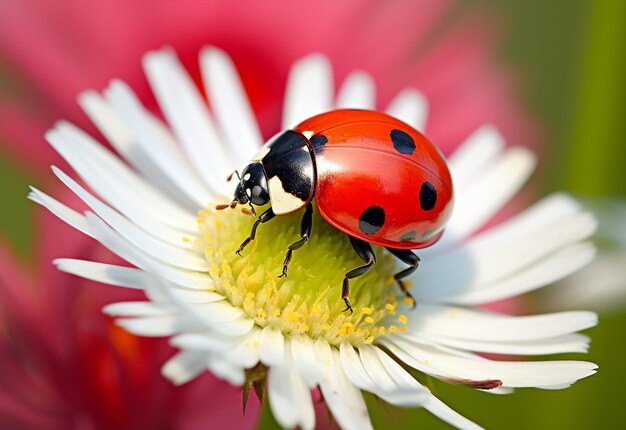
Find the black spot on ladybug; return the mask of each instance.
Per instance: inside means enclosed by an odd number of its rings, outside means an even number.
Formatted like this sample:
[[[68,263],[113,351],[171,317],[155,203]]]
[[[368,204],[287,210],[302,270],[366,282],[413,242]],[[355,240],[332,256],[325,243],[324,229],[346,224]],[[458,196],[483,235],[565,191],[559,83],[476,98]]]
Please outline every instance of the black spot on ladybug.
[[[416,238],[417,234],[418,233],[414,230],[411,230],[401,235],[399,239],[401,241],[399,242],[404,242],[413,240]]]
[[[437,199],[437,193],[434,186],[428,182],[424,182],[421,187],[420,192],[420,205],[423,210],[427,211],[431,210],[435,207]]]
[[[374,234],[380,230],[383,225],[385,221],[385,213],[384,209],[378,206],[371,206],[364,211],[359,218],[359,229],[364,233],[368,235]]]
[[[410,135],[403,131],[397,129],[393,129],[390,134],[391,139],[394,147],[399,153],[404,154],[413,154],[416,147],[413,139]]]
[[[327,137],[323,135],[316,135],[311,137],[310,141],[312,145],[314,148],[325,145],[328,141]]]

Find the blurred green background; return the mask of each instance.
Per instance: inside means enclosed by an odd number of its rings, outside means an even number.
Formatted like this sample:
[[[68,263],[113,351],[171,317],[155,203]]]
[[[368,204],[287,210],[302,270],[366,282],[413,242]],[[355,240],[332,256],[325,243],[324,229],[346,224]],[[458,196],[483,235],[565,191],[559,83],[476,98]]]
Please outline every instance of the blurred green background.
[[[520,78],[522,102],[542,123],[546,132],[546,146],[541,169],[534,179],[534,185],[544,193],[560,189],[586,196],[611,196],[623,199],[626,194],[625,166],[626,156],[626,2],[619,0],[586,1],[582,0],[523,1],[471,0],[460,5],[459,14],[481,9],[497,16],[500,22],[499,61]],[[576,384],[571,389],[556,391],[526,389],[509,396],[496,396],[433,382],[431,388],[462,414],[489,427],[514,429],[531,428],[551,429],[626,428],[623,407],[622,389],[626,386],[625,356],[626,306],[623,311],[600,315],[600,326],[588,331],[593,338],[590,354],[576,357],[599,363],[600,369],[597,375]],[[13,166],[10,160],[0,156],[0,178],[3,206],[0,216],[0,232],[14,247],[27,264],[30,260],[34,233],[32,229],[34,206],[25,199],[30,181],[28,174]],[[448,428],[442,422],[421,410],[408,411],[394,408],[370,399],[375,427],[383,428],[392,423],[397,430],[414,428],[418,422],[421,428]],[[266,410],[260,427],[271,428],[275,426]]]

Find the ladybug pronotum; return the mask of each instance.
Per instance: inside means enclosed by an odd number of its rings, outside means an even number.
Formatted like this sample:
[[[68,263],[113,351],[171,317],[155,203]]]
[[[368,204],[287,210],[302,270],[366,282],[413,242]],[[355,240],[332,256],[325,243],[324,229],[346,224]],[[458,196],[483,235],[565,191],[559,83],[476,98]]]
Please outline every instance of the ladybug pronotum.
[[[342,289],[342,297],[348,310],[352,311],[349,296],[349,279],[363,275],[377,262],[370,244],[383,246],[398,259],[410,266],[395,275],[395,279],[402,291],[412,299],[402,280],[416,270],[420,260],[411,250],[430,246],[440,238],[453,206],[453,192],[451,176],[445,161],[439,150],[419,132],[405,123],[386,114],[374,111],[346,109],[332,111],[315,116],[278,135],[267,143],[242,172],[231,205],[219,205],[218,209],[244,204],[260,206],[270,203],[270,208],[260,214],[254,223],[250,234],[236,252],[240,253],[255,236],[258,226],[278,216],[304,209],[300,230],[300,239],[288,246],[280,277],[285,276],[294,251],[304,245],[310,236],[312,224],[312,199],[323,219],[348,236],[353,248],[364,264],[345,273]]]

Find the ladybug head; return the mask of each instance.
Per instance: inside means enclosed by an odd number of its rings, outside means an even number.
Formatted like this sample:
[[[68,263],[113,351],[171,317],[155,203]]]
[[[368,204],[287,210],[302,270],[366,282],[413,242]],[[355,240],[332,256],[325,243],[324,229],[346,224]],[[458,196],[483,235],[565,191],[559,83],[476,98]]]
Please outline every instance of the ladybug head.
[[[234,194],[234,199],[241,204],[246,204],[249,202],[254,205],[261,206],[266,204],[270,201],[266,175],[261,163],[257,162],[248,165],[242,172],[239,183]]]

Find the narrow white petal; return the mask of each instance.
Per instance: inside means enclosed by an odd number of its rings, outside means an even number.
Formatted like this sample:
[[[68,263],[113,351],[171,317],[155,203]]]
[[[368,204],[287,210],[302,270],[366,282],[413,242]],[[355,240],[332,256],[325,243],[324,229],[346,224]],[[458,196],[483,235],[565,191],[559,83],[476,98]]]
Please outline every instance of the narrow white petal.
[[[591,236],[597,225],[594,218],[569,197],[563,194],[550,196],[509,220],[473,238],[454,249],[437,253],[420,252],[424,265],[409,278],[417,285],[412,292],[416,298],[428,301],[448,301],[467,304],[491,301],[522,293],[545,285],[571,273],[590,261],[594,253],[593,248],[586,244],[569,245]],[[536,246],[539,239],[542,246]]]
[[[143,301],[137,301],[133,302],[119,302],[106,305],[102,310],[105,314],[116,317],[129,317],[133,316],[140,317],[153,317],[173,315],[177,314],[177,309],[172,303],[158,303]]]
[[[339,90],[335,106],[340,109],[348,108],[353,109],[364,109],[371,110],[375,109],[375,84],[373,79],[368,73],[361,71],[351,72],[342,84]]]
[[[165,128],[156,126],[154,118],[150,116],[129,87],[121,81],[112,81],[106,92],[107,97],[118,114],[125,124],[132,132],[143,151],[172,183],[176,185],[180,192],[200,207],[204,207],[213,197],[218,190],[212,189],[213,193],[207,188],[195,174],[189,163],[199,154],[185,157],[176,144],[174,139]]]
[[[313,429],[315,425],[315,413],[313,407],[310,390],[301,376],[291,367],[284,365],[272,366],[269,372],[268,383],[268,393],[271,410],[278,423],[285,428],[295,428],[297,425],[304,429]]]
[[[282,124],[283,129],[292,128],[302,121],[316,115],[332,109],[333,89],[333,80],[332,67],[328,59],[320,54],[314,54],[296,62],[292,67],[287,83]]]
[[[209,352],[214,356],[219,356],[222,360],[230,362],[234,367],[243,369],[255,366],[258,362],[258,341],[260,329],[254,328],[247,334],[240,336],[233,336],[228,334],[211,331],[199,333],[186,333],[178,335],[172,338],[170,342],[172,345],[181,349],[197,350],[201,350]]]
[[[207,366],[213,374],[235,386],[242,386],[245,382],[245,378],[246,378],[244,369],[236,365],[232,362],[219,357],[211,356],[207,360]]]
[[[222,354],[227,351],[239,342],[243,337],[236,337],[219,334],[211,331],[206,332],[198,333],[186,333],[175,336],[170,340],[170,344],[175,347],[182,349],[201,350],[213,353],[218,353]]]
[[[142,336],[149,337],[165,337],[174,335],[180,333],[187,333],[196,331],[200,331],[205,328],[193,318],[182,315],[168,315],[170,316],[152,317],[122,318],[115,319],[115,323],[131,333]]]
[[[94,210],[96,214],[100,217],[129,241],[145,252],[167,263],[190,270],[204,271],[208,271],[209,266],[205,258],[187,250],[164,243],[156,237],[149,234],[140,229],[134,224],[116,211],[96,198],[59,169],[53,166],[53,172],[65,185]],[[181,246],[184,242],[181,239]]]
[[[377,391],[374,392],[384,393],[393,392],[396,387],[395,381],[391,377],[385,370],[378,359],[374,347],[370,345],[365,345],[358,348],[360,358],[365,370],[372,380]]]
[[[46,208],[53,214],[72,227],[88,236],[94,237],[84,216],[66,206],[53,198],[33,187],[31,187],[31,194],[29,194],[29,198]]]
[[[251,368],[258,364],[260,359],[259,357],[260,335],[261,331],[258,327],[253,326],[248,333],[246,333],[241,342],[237,343],[231,350],[227,352],[226,357],[243,368]]]
[[[74,259],[58,259],[53,261],[57,268],[61,271],[106,284],[123,287],[137,289],[145,289],[147,284],[152,281],[151,276],[146,272],[140,269],[113,265],[89,261]]]
[[[459,429],[468,430],[472,430],[483,429],[481,427],[461,415],[446,405],[440,400],[433,395],[432,394],[424,405],[425,408],[434,415],[453,426]]]
[[[211,118],[205,101],[198,91],[191,79],[172,50],[166,49],[147,54],[144,58],[144,69],[161,109],[182,145],[184,151],[198,173],[212,190],[218,192],[224,189],[224,179],[234,168],[235,163],[230,150],[223,143]]]
[[[396,96],[389,105],[386,110],[388,114],[407,123],[419,131],[424,132],[428,115],[428,101],[422,93],[413,89],[405,89]]]
[[[137,143],[137,139],[125,124],[106,98],[94,91],[87,91],[79,95],[78,101],[82,108],[100,131],[123,158],[127,160],[135,167],[148,179],[150,183],[158,187],[159,191],[167,195],[174,201],[181,201],[180,192],[171,182],[165,179],[160,168],[152,160],[150,154],[146,154],[143,147]],[[182,199],[181,204],[188,205],[189,201]]]
[[[452,355],[434,347],[409,341],[404,338],[393,336],[392,342],[416,361],[422,363],[435,370],[434,372],[426,372],[437,376],[446,375],[454,379],[478,381],[489,380],[500,380],[505,387],[541,387],[572,383],[595,373],[596,365],[592,363],[580,361],[544,361],[530,362],[496,361],[477,358],[473,360]],[[404,356],[396,354],[397,350],[391,351],[404,361]],[[412,367],[414,362],[405,362]]]
[[[369,345],[359,347],[360,358],[366,371],[371,378],[374,384],[373,392],[389,403],[394,404],[399,406],[410,407],[418,406],[424,403],[429,393],[424,389],[409,375],[394,362],[390,357],[383,353],[376,347]]]
[[[315,357],[314,341],[308,336],[303,335],[299,336],[291,336],[288,344],[290,348],[292,360],[294,364],[307,383],[310,388],[316,387],[323,378],[323,372],[322,368],[317,361]]]
[[[469,340],[500,341],[515,342],[549,338],[571,333],[591,327],[597,324],[597,315],[592,312],[577,311],[528,316],[512,316],[485,311],[457,307],[421,304],[418,311],[411,316],[407,325],[410,329],[403,337],[410,337],[414,333],[418,336],[422,333],[435,337],[439,335],[454,338]]]
[[[482,171],[479,177],[462,184],[455,183],[455,207],[447,228],[447,241],[454,240],[460,240],[479,228],[498,212],[519,190],[526,181],[534,169],[536,161],[534,155],[529,150],[516,146],[505,151],[497,161],[493,162]]]
[[[69,123],[61,122],[46,134],[46,138],[62,157],[68,161],[89,187],[122,213],[140,225],[144,225],[147,229],[159,231],[159,236],[171,242],[180,243],[182,236],[187,232],[197,232],[197,224],[194,217],[182,211],[165,199],[163,195],[126,166],[118,159],[82,131]]]
[[[319,385],[327,405],[340,427],[347,430],[365,430],[373,428],[370,421],[368,411],[361,393],[359,389],[347,378],[337,350],[330,347],[326,341],[320,339],[316,341],[315,346],[317,360],[324,369],[324,379]]]
[[[91,90],[83,92],[79,95],[78,100],[79,104],[98,129],[118,152],[126,159],[134,163],[136,156],[134,136],[115,111],[109,104],[104,97],[95,91]]]
[[[354,385],[363,390],[374,392],[376,389],[375,383],[363,366],[359,355],[352,345],[346,342],[342,342],[339,349],[339,357],[344,371],[347,377]]]
[[[255,117],[235,66],[229,56],[223,51],[214,47],[209,47],[202,50],[200,54],[200,63],[203,81],[209,95],[214,114],[219,125],[226,144],[235,156],[238,165],[246,165],[264,142]]]
[[[99,242],[116,254],[134,265],[153,274],[157,277],[166,279],[176,284],[190,288],[204,290],[213,290],[213,280],[205,273],[187,271],[182,269],[178,269],[162,263],[139,250],[126,241],[126,239],[121,236],[104,223],[102,220],[92,213],[88,212],[86,215],[90,226],[95,236]]]
[[[259,354],[261,362],[267,366],[275,366],[284,364],[285,360],[285,354],[284,335],[277,329],[266,325],[261,332],[259,342]]]
[[[477,177],[496,160],[504,148],[505,142],[503,137],[493,125],[488,124],[479,128],[466,139],[451,155],[448,160],[448,165],[453,178],[453,182],[457,185],[457,191],[463,191],[465,184],[469,183]]]
[[[384,351],[377,347],[371,347],[380,363],[395,382],[401,391],[395,400],[395,404],[405,406],[418,406],[424,404],[430,392],[426,389]]]
[[[190,381],[196,377],[205,370],[208,355],[204,352],[192,351],[182,351],[177,354],[168,361],[162,368],[162,374],[173,383],[176,385],[180,385]]]
[[[589,242],[569,246],[542,260],[529,266],[515,275],[500,281],[470,289],[466,292],[455,295],[446,301],[457,304],[482,304],[517,296],[545,286],[564,278],[577,271],[592,261],[596,253],[595,246]]]
[[[587,336],[576,334],[570,334],[561,336],[529,341],[508,341],[495,342],[476,340],[459,339],[441,336],[420,335],[419,339],[432,344],[439,344],[447,347],[479,352],[512,355],[540,355],[566,353],[574,352],[581,353],[587,352],[590,340]]]

